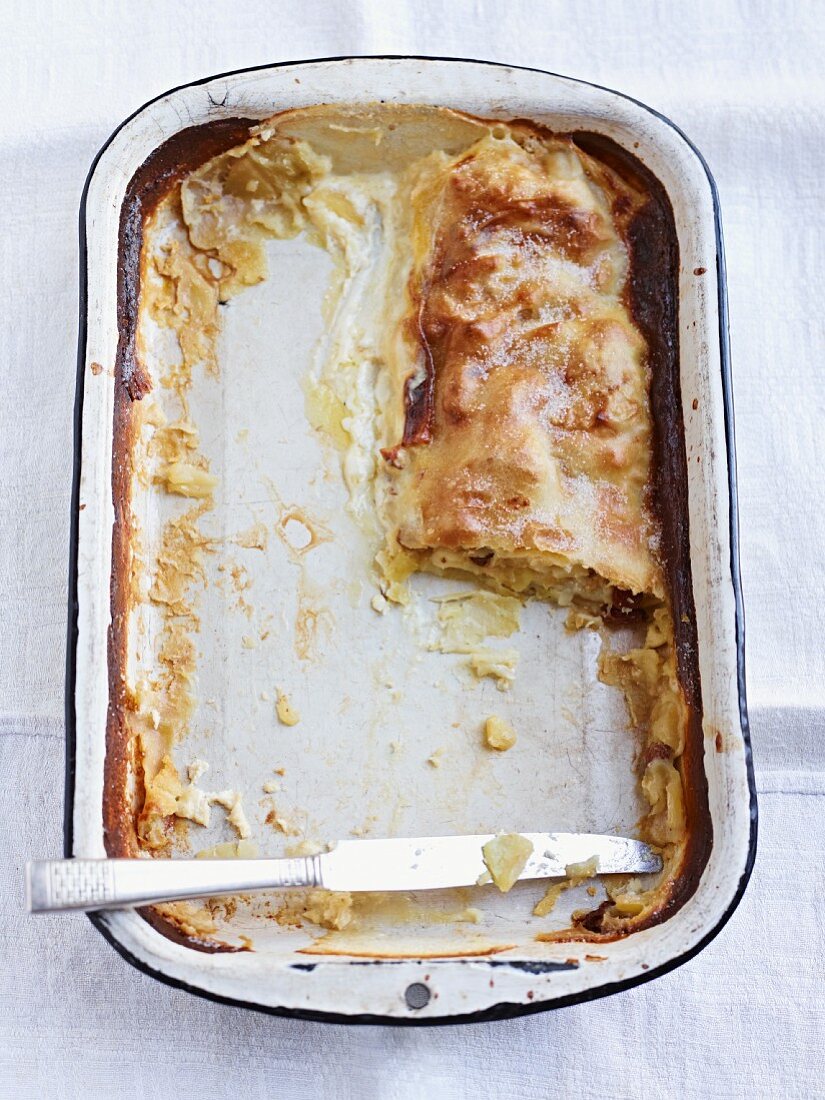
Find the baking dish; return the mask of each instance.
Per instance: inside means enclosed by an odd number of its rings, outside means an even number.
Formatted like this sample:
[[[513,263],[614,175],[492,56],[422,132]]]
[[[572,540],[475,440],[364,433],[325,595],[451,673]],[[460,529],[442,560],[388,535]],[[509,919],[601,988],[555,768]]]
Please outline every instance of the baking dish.
[[[735,564],[735,507],[731,434],[721,242],[714,190],[702,162],[678,131],[652,112],[614,93],[544,73],[472,62],[379,58],[330,60],[237,73],[181,88],[138,112],[109,142],[90,173],[82,216],[89,287],[82,320],[78,392],[80,456],[76,500],[76,624],[71,620],[68,689],[69,729],[77,731],[67,816],[73,855],[103,855],[105,819],[104,778],[113,508],[107,487],[123,473],[112,461],[112,435],[125,427],[115,416],[114,371],[119,341],[128,340],[130,300],[117,281],[124,278],[119,221],[126,185],[165,139],[195,124],[267,117],[280,108],[325,102],[428,102],[488,117],[528,117],[559,131],[596,131],[628,148],[661,180],[674,208],[681,259],[679,283],[680,366],[687,457],[691,555],[704,714],[705,760],[714,843],[694,896],[668,921],[588,952],[584,944],[534,944],[507,909],[497,919],[513,922],[512,945],[498,943],[489,955],[490,930],[443,931],[425,943],[418,932],[391,952],[336,945],[332,955],[309,953],[301,936],[255,928],[254,951],[203,952],[171,939],[134,913],[102,916],[97,923],[121,950],[158,975],[216,996],[271,1009],[421,1022],[504,1015],[592,997],[660,972],[695,951],[718,929],[744,887],[752,858],[755,821],[741,673],[741,613]],[[291,405],[287,387],[265,408],[242,407],[244,393],[255,392],[247,364],[260,370],[274,330],[257,335],[252,315],[264,306],[280,340],[307,353],[316,335],[297,302],[257,301],[250,292],[227,312],[220,409],[201,410],[223,438],[259,415],[267,425],[280,424],[285,446],[293,450],[300,405]],[[592,730],[620,728],[620,715],[596,699],[589,726],[567,720],[576,678],[568,668],[566,678],[554,673],[551,725],[568,731],[556,737],[556,786],[541,786],[517,768],[500,775],[480,798],[513,817],[508,801],[534,817],[550,794],[555,816],[575,815],[574,828],[594,828],[603,802],[622,796],[606,766],[586,808],[566,797],[562,757],[582,748],[598,758]],[[304,741],[280,741],[269,752],[310,790],[327,836],[351,829],[390,829],[379,799],[357,821],[330,804],[336,792],[329,776],[345,767],[369,780],[378,730],[388,719],[375,713],[364,751],[352,736],[330,743],[328,714],[309,710]],[[439,748],[437,722],[420,741],[406,732],[407,758],[401,773],[414,813],[397,798],[392,828],[401,833],[476,831],[480,807],[469,797],[456,809],[456,794],[467,762],[460,747],[436,782],[422,766]],[[232,754],[213,731],[191,749],[209,757],[224,784],[235,777],[248,787],[262,770],[260,709],[218,688],[216,706],[222,730],[232,730]],[[253,683],[271,674],[256,643],[244,654],[247,624],[213,613],[223,635],[208,661],[230,663],[226,683]],[[306,497],[308,460],[289,463],[274,442],[271,460],[287,479],[274,490],[288,500]],[[256,584],[256,603],[277,612],[278,593],[289,586],[289,572],[255,576],[256,565],[244,560]],[[248,464],[222,443],[226,469],[247,505],[267,507],[242,480]],[[460,721],[465,693],[438,682],[437,708]],[[320,277],[305,256],[293,257],[293,272],[309,287]],[[324,677],[352,677],[351,660],[328,664]],[[411,955],[364,967],[353,984],[350,969],[382,954]],[[335,611],[357,604],[361,595],[341,592]],[[310,583],[334,588],[334,575],[321,572]],[[322,698],[318,683],[306,681],[303,696]],[[388,686],[400,677],[397,667],[382,670]],[[616,811],[616,821],[630,820],[633,804]],[[336,500],[321,497],[330,524]],[[246,750],[236,729],[251,728]],[[367,681],[352,694],[369,695]],[[162,153],[153,170],[162,179]],[[529,679],[543,675],[538,662]]]

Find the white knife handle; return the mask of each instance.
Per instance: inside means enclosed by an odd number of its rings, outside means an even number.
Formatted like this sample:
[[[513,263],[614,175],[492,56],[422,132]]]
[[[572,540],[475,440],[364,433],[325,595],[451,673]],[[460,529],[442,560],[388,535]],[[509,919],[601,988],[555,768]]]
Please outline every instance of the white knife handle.
[[[77,859],[33,862],[27,865],[27,904],[31,912],[114,909],[162,902],[240,893],[258,889],[323,885],[320,856],[307,858],[236,860]]]

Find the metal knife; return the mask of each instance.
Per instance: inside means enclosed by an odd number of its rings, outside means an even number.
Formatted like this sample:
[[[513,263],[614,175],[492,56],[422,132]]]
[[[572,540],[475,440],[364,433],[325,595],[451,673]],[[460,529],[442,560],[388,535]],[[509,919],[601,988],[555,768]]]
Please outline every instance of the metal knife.
[[[32,862],[27,865],[27,902],[30,912],[115,909],[155,903],[290,887],[320,887],[335,891],[411,891],[475,885],[486,870],[481,850],[493,834],[424,838],[341,841],[327,853],[304,858],[258,859],[78,859]],[[525,833],[534,848],[519,878],[523,880],[565,876],[565,867],[598,858],[596,873],[649,873],[661,870],[661,858],[643,842],[609,835],[562,833]]]

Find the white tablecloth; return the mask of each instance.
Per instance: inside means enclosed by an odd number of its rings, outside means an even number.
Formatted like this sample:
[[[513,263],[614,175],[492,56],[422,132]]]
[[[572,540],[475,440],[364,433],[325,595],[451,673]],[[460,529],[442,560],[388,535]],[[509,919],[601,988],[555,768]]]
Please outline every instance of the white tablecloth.
[[[825,848],[825,665],[822,642],[825,506],[820,439],[825,418],[822,353],[825,142],[822,7],[816,4],[697,0],[685,3],[375,0],[346,3],[202,0],[78,3],[0,0],[0,723],[0,1096],[26,1097],[215,1096],[310,1098],[595,1097],[825,1097],[823,981],[823,852]],[[736,400],[750,703],[761,814],[759,857],[750,890],[727,928],[697,959],[650,985],[596,1003],[512,1022],[441,1029],[347,1028],[277,1019],[207,1002],[165,987],[129,968],[83,918],[27,919],[22,910],[22,865],[27,858],[60,855],[62,842],[64,632],[77,298],[77,209],[84,177],[94,153],[122,118],[164,89],[212,73],[285,59],[349,53],[410,53],[477,57],[540,67],[616,87],[656,107],[682,125],[708,158],[720,188],[726,231]]]

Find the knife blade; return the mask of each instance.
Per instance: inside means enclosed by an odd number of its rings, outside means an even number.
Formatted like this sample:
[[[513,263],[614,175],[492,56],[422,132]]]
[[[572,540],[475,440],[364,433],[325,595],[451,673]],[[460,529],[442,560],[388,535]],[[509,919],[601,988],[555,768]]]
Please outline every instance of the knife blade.
[[[320,858],[323,886],[332,890],[379,891],[426,890],[476,884],[487,869],[482,856],[482,847],[493,838],[492,834],[404,839],[342,841]],[[566,866],[597,858],[597,873],[644,873],[661,870],[661,858],[640,841],[609,835],[562,833],[520,833],[533,844],[533,851],[520,875],[519,880],[564,876]]]

